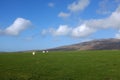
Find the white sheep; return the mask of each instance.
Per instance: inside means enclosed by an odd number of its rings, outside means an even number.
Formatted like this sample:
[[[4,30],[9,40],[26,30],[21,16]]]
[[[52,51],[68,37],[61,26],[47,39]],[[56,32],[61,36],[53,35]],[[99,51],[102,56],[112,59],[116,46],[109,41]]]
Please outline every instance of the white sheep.
[[[35,55],[35,52],[31,53],[34,55]]]
[[[45,51],[42,51],[42,53],[45,53]]]

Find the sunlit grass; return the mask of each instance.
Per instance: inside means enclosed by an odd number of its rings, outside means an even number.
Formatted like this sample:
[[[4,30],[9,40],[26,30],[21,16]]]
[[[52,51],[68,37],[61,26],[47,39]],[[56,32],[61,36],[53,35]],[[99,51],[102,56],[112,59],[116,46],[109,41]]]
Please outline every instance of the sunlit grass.
[[[114,51],[110,50],[112,51],[71,51],[51,52],[47,53],[49,54],[44,54],[40,52],[37,52],[37,54],[33,56],[32,53],[11,53],[12,54],[2,53],[0,55],[0,80],[119,80],[120,78],[120,51]]]

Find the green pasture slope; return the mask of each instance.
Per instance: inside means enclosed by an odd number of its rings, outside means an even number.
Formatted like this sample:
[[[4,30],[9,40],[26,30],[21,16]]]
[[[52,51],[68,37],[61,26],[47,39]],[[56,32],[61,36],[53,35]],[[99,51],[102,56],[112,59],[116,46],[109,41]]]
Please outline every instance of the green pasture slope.
[[[6,53],[1,53],[0,56],[0,80],[120,80],[120,51],[115,50],[113,51],[72,51],[64,52],[66,51],[60,52],[49,52],[48,54],[44,54],[39,52],[37,52],[37,55],[33,56],[32,53],[28,52],[28,53]]]

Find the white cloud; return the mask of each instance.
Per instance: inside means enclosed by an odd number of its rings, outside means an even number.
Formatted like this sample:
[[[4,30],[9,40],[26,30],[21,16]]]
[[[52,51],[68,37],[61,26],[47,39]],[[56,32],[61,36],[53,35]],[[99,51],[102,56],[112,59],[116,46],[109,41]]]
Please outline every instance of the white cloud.
[[[111,12],[113,13],[109,16],[105,18],[101,19],[92,19],[83,21],[83,24],[76,27],[69,27],[66,25],[62,25],[57,29],[53,29],[47,31],[51,34],[53,34],[57,36],[62,36],[60,35],[65,36],[69,36],[67,35],[78,38],[86,37],[95,32],[98,30],[103,29],[114,28],[112,29],[120,30],[120,6],[115,10],[117,11]],[[116,37],[120,36],[119,32],[118,34],[117,32]]]
[[[105,29],[112,28],[118,30],[120,30],[120,5],[116,10],[116,11],[112,13],[109,17],[102,19],[94,19],[85,21],[86,25],[90,27],[91,28],[93,28],[97,30],[101,29]],[[120,32],[115,35],[116,38],[120,38]]]
[[[58,17],[65,18],[70,17],[73,13],[74,11],[74,13],[77,12],[82,11],[89,5],[90,1],[88,0],[75,0],[73,3],[68,5],[67,8],[69,12],[68,13],[62,12],[61,11],[58,15]]]
[[[7,35],[16,36],[20,34],[20,32],[21,32],[26,29],[30,26],[31,26],[31,22],[28,20],[21,18],[17,18],[13,23],[13,24],[8,27],[4,30],[1,30],[0,32],[1,32],[5,35]]]
[[[83,24],[79,26],[74,28],[70,27],[69,27],[66,25],[61,25],[57,28],[59,29],[54,29],[52,28],[48,30],[43,30],[42,33],[43,35],[48,34],[52,34],[54,36],[70,36],[76,38],[84,37],[89,35],[95,31],[94,29],[88,27],[84,24]]]
[[[120,28],[120,5],[116,10],[116,11],[112,13],[109,17],[102,19],[93,19],[85,21],[87,25],[87,26],[99,29],[113,28],[117,29]]]
[[[48,31],[53,34],[55,36],[63,36],[68,35],[71,30],[71,28],[66,25],[60,25],[58,29],[52,29]]]
[[[48,34],[52,34],[54,36],[64,36],[68,35],[72,28],[71,28],[66,25],[60,25],[57,29],[51,28],[50,28],[47,30],[43,29],[45,30],[42,30],[41,35],[43,35],[43,36]]]
[[[51,2],[49,3],[48,4],[49,7],[54,7],[55,4]]]
[[[72,34],[72,37],[76,37],[77,38],[81,37],[85,37],[89,35],[94,32],[95,32],[95,29],[88,27],[84,24],[81,25],[75,28],[70,32],[72,32],[71,36]]]
[[[58,17],[65,18],[69,17],[70,15],[70,13],[68,13],[60,12],[58,15]]]
[[[74,2],[68,6],[68,10],[72,11],[70,12],[75,12],[84,10],[89,4],[90,3],[89,0],[78,0]]]

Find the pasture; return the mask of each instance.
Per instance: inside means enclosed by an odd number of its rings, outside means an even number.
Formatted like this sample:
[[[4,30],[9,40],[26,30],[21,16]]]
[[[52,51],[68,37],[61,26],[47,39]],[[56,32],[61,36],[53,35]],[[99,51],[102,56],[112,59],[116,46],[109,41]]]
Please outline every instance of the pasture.
[[[116,50],[112,50],[108,51],[102,50],[104,51],[68,51],[54,52],[50,52],[46,54],[44,54],[41,52],[36,52],[36,55],[32,55],[32,52],[15,53],[0,53],[0,80],[120,80],[120,51]]]

